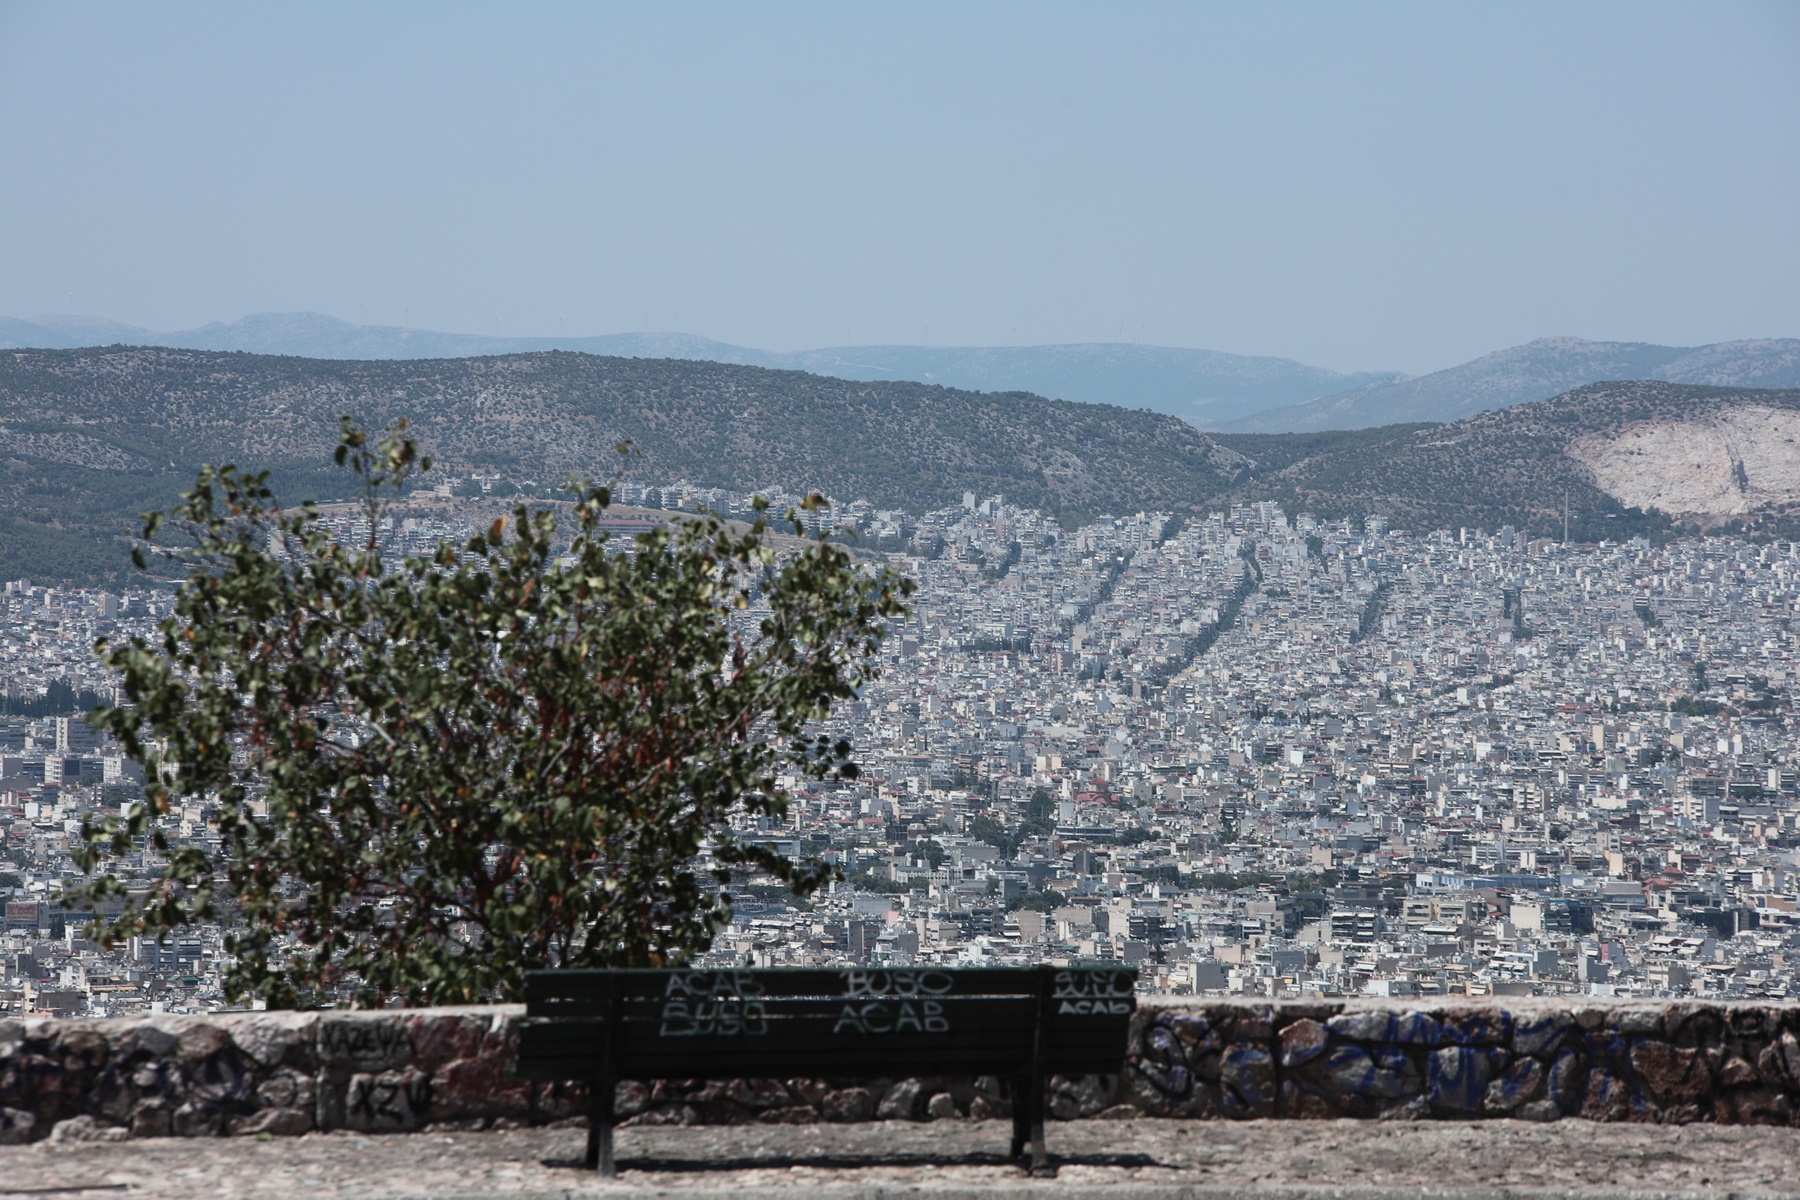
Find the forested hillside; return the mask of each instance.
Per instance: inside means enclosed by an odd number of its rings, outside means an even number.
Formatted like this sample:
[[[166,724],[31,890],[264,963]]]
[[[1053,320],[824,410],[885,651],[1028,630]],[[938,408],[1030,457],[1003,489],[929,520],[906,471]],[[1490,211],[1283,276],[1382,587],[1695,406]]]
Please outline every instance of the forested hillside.
[[[11,351],[0,360],[0,577],[94,578],[120,569],[135,514],[168,503],[202,461],[271,466],[286,500],[334,496],[342,482],[324,469],[344,412],[373,427],[405,416],[445,474],[491,471],[555,482],[570,474],[603,478],[618,474],[739,489],[816,488],[833,497],[919,511],[955,502],[964,491],[1000,494],[1062,514],[1184,507],[1217,495],[1241,472],[1243,460],[1177,418],[1110,406],[1052,401],[1024,393],[981,394],[906,382],[852,382],[803,373],[705,362],[601,357],[559,352],[486,358],[416,361],[327,361],[230,353],[118,347],[95,350]],[[643,456],[622,464],[613,447],[631,439]]]
[[[1565,500],[1576,539],[1719,527],[1789,537],[1800,527],[1800,391],[1700,387],[1652,382],[1590,385],[1543,402],[1480,414],[1451,424],[1278,435],[1208,435],[1173,417],[1115,407],[1052,401],[1026,393],[976,393],[906,382],[867,383],[739,365],[555,353],[416,361],[327,361],[206,351],[112,349],[0,352],[0,577],[76,581],[122,577],[137,513],[168,504],[202,461],[269,466],[284,500],[341,498],[345,480],[326,466],[343,412],[373,427],[406,417],[445,477],[481,472],[552,485],[570,475],[694,483],[745,491],[818,489],[833,497],[919,512],[957,502],[965,491],[996,494],[1073,519],[1111,511],[1219,509],[1235,499],[1279,498],[1291,511],[1360,518],[1372,512],[1411,529],[1514,526],[1523,532],[1560,535]],[[613,447],[628,438],[642,454],[624,461]]]
[[[1570,535],[1580,541],[1706,529],[1734,529],[1751,535],[1794,536],[1800,529],[1791,514],[1800,511],[1800,390],[1724,388],[1641,381],[1586,385],[1545,401],[1483,413],[1450,424],[1398,426],[1312,434],[1216,436],[1220,442],[1258,461],[1241,494],[1284,499],[1292,508],[1336,515],[1384,514],[1395,527],[1424,529],[1512,525],[1522,532],[1560,537],[1566,504]]]

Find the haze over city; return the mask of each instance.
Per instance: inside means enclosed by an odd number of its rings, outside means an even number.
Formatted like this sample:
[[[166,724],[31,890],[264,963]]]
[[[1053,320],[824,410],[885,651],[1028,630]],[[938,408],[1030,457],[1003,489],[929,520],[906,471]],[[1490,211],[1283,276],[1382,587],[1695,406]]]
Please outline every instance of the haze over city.
[[[0,1195],[116,1190],[161,1197],[707,1195],[1221,1195],[1799,1196],[1800,1083],[1800,4],[1320,4],[67,4],[0,5]]]
[[[1791,199],[1799,190],[1800,16],[1791,4],[1218,6],[920,5],[901,11],[828,5],[534,6],[519,12],[458,5],[74,6],[13,2],[0,7],[0,107],[14,115],[0,211],[0,315],[86,314],[169,331],[264,311],[318,311],[357,323],[540,338],[671,330],[774,351],[870,344],[973,345],[1134,342],[1284,357],[1335,369],[1424,373],[1546,335],[1690,345],[1800,331]]]

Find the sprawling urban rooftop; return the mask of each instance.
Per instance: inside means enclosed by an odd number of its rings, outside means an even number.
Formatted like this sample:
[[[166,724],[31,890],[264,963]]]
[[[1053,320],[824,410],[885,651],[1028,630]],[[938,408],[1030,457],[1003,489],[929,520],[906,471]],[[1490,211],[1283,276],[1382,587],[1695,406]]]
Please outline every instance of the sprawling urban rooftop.
[[[881,677],[830,722],[858,747],[862,778],[829,786],[795,778],[790,822],[758,831],[783,851],[835,860],[845,879],[806,901],[752,878],[737,888],[736,918],[707,957],[717,965],[1131,963],[1150,992],[1272,996],[1594,995],[1742,997],[1794,995],[1799,828],[1791,699],[1800,549],[1720,538],[1580,544],[1481,530],[1402,531],[1253,505],[1222,512],[1136,513],[1067,529],[1045,514],[970,494],[959,507],[917,517],[852,503],[833,514],[920,581],[913,614],[885,644]],[[65,591],[14,580],[0,597],[0,894],[0,1011],[108,1014],[221,1008],[219,930],[103,951],[56,898],[83,815],[117,808],[138,793],[137,770],[73,714],[115,685],[91,652],[95,638],[145,629],[170,608],[168,590]],[[748,512],[749,497],[679,486],[632,487],[620,499],[644,507]],[[399,517],[385,533],[403,550],[467,532],[451,520]],[[216,812],[192,802],[165,818],[176,838],[205,843]]]

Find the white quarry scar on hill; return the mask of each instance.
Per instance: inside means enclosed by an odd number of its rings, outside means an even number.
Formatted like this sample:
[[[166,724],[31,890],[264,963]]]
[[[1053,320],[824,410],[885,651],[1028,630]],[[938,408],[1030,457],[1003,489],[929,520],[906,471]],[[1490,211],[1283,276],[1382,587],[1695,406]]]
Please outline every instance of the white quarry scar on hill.
[[[1800,411],[1749,404],[1697,419],[1650,421],[1630,425],[1614,433],[1591,434],[1571,444],[1566,453],[1587,468],[1595,484],[1625,505],[1657,509],[1673,515],[1733,515],[1800,499]]]

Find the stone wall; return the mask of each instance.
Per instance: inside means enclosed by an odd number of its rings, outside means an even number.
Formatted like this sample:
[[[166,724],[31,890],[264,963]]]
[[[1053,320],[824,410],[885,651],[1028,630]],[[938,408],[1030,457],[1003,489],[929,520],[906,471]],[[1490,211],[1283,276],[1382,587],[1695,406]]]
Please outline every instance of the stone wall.
[[[1656,1122],[1800,1123],[1800,1005],[1562,1002],[1517,1000],[1503,1006],[1213,1003],[1145,1006],[1134,1016],[1128,1057],[1119,1076],[1051,1080],[1050,1109],[1056,1118],[1131,1116],[1452,1119],[1491,1117]],[[0,1142],[163,1136],[292,1135],[317,1129],[412,1130],[435,1124],[464,1128],[578,1120],[586,1107],[581,1085],[523,1083],[510,1077],[517,1006],[366,1013],[252,1013],[103,1020],[0,1020]],[[616,1096],[620,1116],[644,1124],[914,1120],[1001,1117],[1010,1112],[1003,1085],[995,1079],[790,1080],[625,1081]]]

